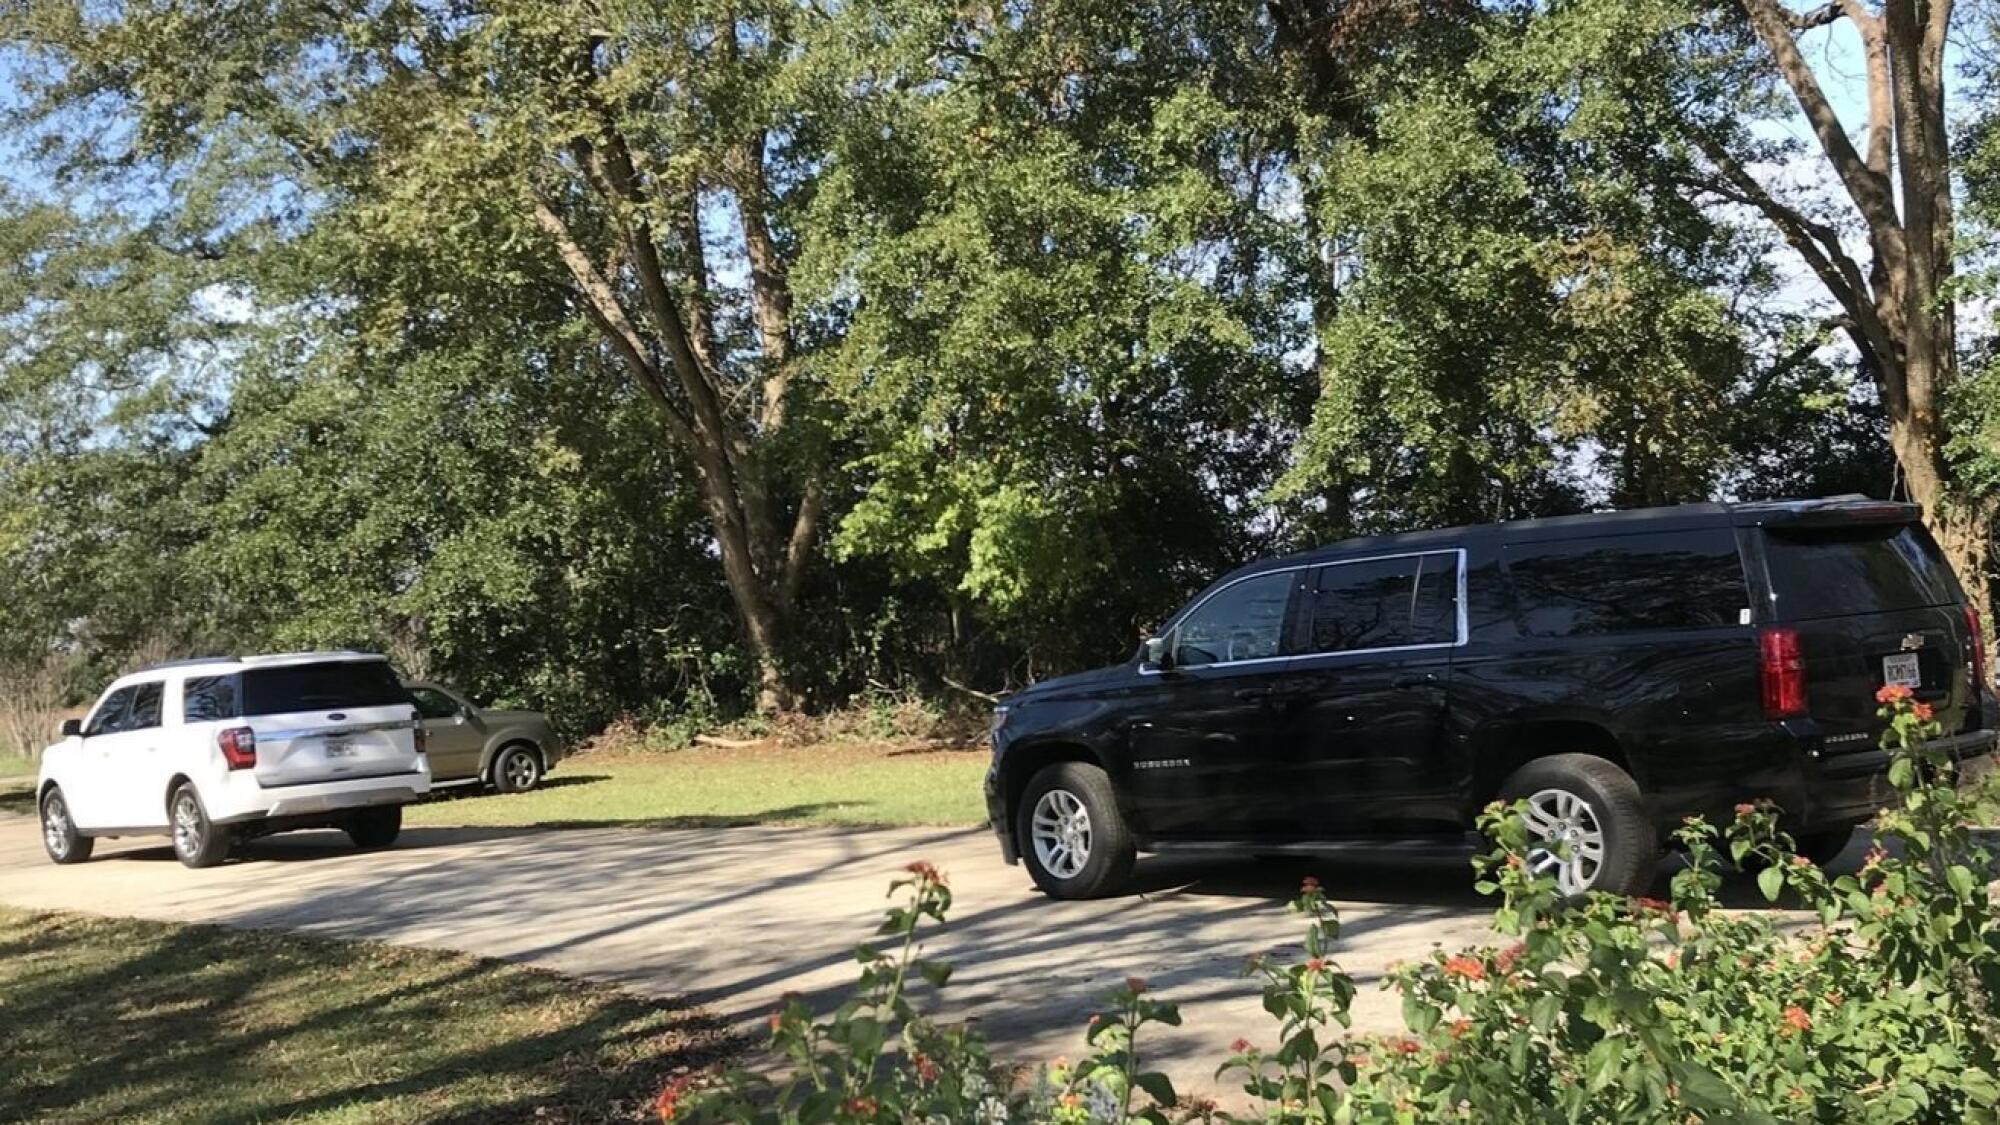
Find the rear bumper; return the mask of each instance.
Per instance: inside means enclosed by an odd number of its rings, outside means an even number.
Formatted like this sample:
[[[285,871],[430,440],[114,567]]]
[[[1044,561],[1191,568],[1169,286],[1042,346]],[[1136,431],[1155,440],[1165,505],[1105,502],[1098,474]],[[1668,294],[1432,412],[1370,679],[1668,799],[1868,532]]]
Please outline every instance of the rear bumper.
[[[1805,802],[1811,827],[1863,822],[1896,799],[1896,792],[1886,779],[1892,756],[1881,749],[1813,759],[1806,766]],[[1990,729],[1970,732],[1933,741],[1932,745],[1961,764],[1962,777],[1976,776],[1993,768],[1993,756],[2000,747],[2000,733]]]
[[[210,814],[213,823],[232,824],[266,820],[287,820],[319,817],[362,808],[409,804],[430,790],[430,777],[426,771],[379,777],[268,789],[252,786],[252,792],[230,791]]]

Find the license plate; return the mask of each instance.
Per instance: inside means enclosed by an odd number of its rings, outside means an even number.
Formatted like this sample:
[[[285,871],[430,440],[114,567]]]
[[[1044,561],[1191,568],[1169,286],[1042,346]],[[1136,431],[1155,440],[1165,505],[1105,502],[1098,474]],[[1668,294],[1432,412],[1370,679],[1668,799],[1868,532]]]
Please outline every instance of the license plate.
[[[1915,689],[1921,686],[1921,673],[1919,653],[1900,653],[1883,657],[1883,681],[1886,686],[1899,686]]]
[[[334,758],[351,757],[357,753],[357,749],[352,743],[345,740],[327,740],[325,744],[325,754],[327,758]]]

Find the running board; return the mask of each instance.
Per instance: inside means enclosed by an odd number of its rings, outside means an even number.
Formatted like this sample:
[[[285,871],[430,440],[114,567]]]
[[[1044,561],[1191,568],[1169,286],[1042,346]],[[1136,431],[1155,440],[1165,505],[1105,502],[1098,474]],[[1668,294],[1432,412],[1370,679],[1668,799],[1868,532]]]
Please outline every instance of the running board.
[[[1158,840],[1145,850],[1160,854],[1235,854],[1320,856],[1329,855],[1363,855],[1387,853],[1406,856],[1469,857],[1487,848],[1479,836],[1469,833],[1458,836],[1438,835],[1364,837],[1292,842]]]

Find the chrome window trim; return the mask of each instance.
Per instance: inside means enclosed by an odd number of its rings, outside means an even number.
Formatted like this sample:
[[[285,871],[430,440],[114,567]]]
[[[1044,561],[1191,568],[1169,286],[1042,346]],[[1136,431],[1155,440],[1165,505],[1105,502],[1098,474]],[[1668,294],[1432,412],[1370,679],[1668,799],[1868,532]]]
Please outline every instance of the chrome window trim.
[[[1454,556],[1457,564],[1456,597],[1456,639],[1449,642],[1436,642],[1323,652],[1312,652],[1193,665],[1186,667],[1207,669],[1244,667],[1309,659],[1446,649],[1464,646],[1469,640],[1469,618],[1467,602],[1467,550],[1463,547],[1408,551],[1333,560],[1323,560],[1260,571],[1240,577],[1215,588],[1174,619],[1164,636],[1175,635],[1182,623],[1201,609],[1208,601],[1239,584],[1273,575],[1315,570],[1326,567],[1444,555]],[[1142,663],[1138,670],[1141,675],[1162,675],[1159,666]],[[1422,570],[1421,565],[1417,576],[1420,583]]]

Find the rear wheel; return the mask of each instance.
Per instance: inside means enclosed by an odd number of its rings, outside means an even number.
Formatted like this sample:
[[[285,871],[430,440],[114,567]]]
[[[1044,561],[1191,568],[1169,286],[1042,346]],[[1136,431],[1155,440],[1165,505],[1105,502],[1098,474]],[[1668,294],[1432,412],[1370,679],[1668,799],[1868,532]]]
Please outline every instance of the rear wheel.
[[[502,793],[524,792],[535,788],[541,781],[543,772],[540,757],[534,748],[523,745],[515,745],[503,748],[492,766],[492,779],[495,789]]]
[[[1017,812],[1017,838],[1031,877],[1043,892],[1057,899],[1093,898],[1116,892],[1129,877],[1137,855],[1134,841],[1118,809],[1109,778],[1099,766],[1081,762],[1063,762],[1044,768],[1029,781]]]
[[[1847,849],[1856,833],[1852,826],[1800,834],[1795,837],[1796,853],[1810,860],[1819,867],[1826,867],[1840,857]]]
[[[1643,894],[1652,883],[1660,851],[1659,836],[1647,814],[1639,789],[1629,774],[1610,761],[1592,755],[1569,753],[1534,760],[1519,768],[1501,787],[1503,801],[1527,801],[1526,824],[1533,842],[1526,859],[1533,873],[1553,876],[1562,894],[1576,897],[1592,890],[1627,895]]]
[[[58,864],[80,863],[89,859],[94,847],[94,839],[80,834],[70,817],[66,800],[59,787],[50,786],[39,805],[45,848],[51,860]]]
[[[169,808],[175,854],[184,865],[191,868],[206,868],[218,865],[226,859],[231,845],[231,833],[227,826],[215,825],[209,820],[192,784],[183,783],[170,795]]]
[[[402,819],[402,806],[390,806],[364,810],[351,815],[346,825],[345,830],[356,847],[364,849],[374,849],[388,847],[399,837]]]

